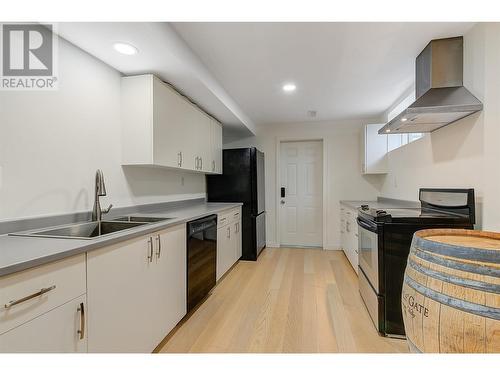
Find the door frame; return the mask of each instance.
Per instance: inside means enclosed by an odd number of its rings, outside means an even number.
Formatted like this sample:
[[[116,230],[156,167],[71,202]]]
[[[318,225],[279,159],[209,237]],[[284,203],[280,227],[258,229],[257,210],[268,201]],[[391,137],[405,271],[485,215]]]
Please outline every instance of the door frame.
[[[276,137],[276,193],[275,191],[276,202],[275,206],[276,212],[276,217],[275,221],[276,229],[276,237],[277,245],[281,248],[281,217],[280,202],[281,198],[280,194],[281,182],[281,172],[280,168],[281,150],[281,144],[289,142],[301,142],[316,141],[321,142],[323,151],[322,158],[323,167],[322,176],[322,205],[323,217],[322,240],[322,249],[326,251],[327,244],[326,229],[328,200],[327,189],[328,173],[327,150],[327,145],[325,137]]]

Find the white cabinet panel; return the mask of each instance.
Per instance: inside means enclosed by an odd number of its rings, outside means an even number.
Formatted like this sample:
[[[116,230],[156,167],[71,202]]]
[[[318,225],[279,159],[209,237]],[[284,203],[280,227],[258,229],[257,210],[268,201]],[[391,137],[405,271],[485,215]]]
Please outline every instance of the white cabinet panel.
[[[207,115],[197,108],[193,108],[196,114],[196,136],[192,139],[196,140],[192,143],[196,145],[196,152],[199,162],[198,169],[204,172],[212,172],[212,147],[211,142],[212,138],[211,131],[211,118]]]
[[[166,230],[88,253],[87,266],[89,312],[89,339],[88,346],[89,352],[134,352],[147,353],[152,352],[161,341],[182,318],[186,311],[186,226],[183,224]]]
[[[217,232],[217,253],[216,276],[217,281],[238,261],[242,254],[241,219],[241,208],[230,210],[218,214],[218,223],[223,222],[227,224],[219,225]]]
[[[154,279],[152,287],[157,295],[153,298],[158,302],[158,307],[151,313],[157,328],[155,342],[159,343],[176,325],[185,315],[187,311],[187,300],[186,289],[187,291],[186,258],[186,229],[185,225],[180,225],[165,230],[155,234],[156,245],[155,250],[155,260],[156,266],[154,270]]]
[[[238,221],[233,224],[234,231],[234,236],[233,236],[235,243],[234,242],[235,253],[235,257],[234,262],[236,262],[241,258],[242,254],[242,244],[241,225],[241,221]]]
[[[383,134],[383,135],[378,134],[378,130],[384,126],[384,124],[369,124],[364,126],[361,132],[361,143],[360,147],[361,155],[361,170],[363,174],[382,174],[387,173],[387,163],[388,141],[387,135]]]
[[[232,264],[234,257],[234,250],[232,247],[231,234],[232,226],[233,225],[229,224],[217,230],[217,252],[216,275],[216,279],[217,281],[228,271]]]
[[[222,172],[222,126],[218,122],[211,118],[211,144],[212,148],[211,151],[212,155],[211,156],[211,172],[221,174]]]
[[[357,214],[357,210],[343,205],[341,205],[341,247],[356,273],[358,272],[358,235]]]
[[[5,353],[82,353],[87,351],[86,310],[87,307],[85,294],[60,306],[20,326],[0,335],[0,352]]]
[[[147,76],[125,77],[121,82],[121,123],[122,163],[126,165],[143,164],[153,164],[153,79],[147,79]]]
[[[0,334],[5,332],[55,308],[81,295],[86,293],[85,253],[68,258],[6,276],[0,278]],[[18,303],[14,302],[29,296],[33,297]]]
[[[186,152],[190,143],[189,134],[186,130],[186,120],[187,106],[179,95],[171,88],[166,84],[157,79],[153,79],[153,121],[152,125],[153,131],[153,163],[165,166],[179,168],[190,168],[182,163],[187,161],[186,156],[181,154]]]
[[[154,277],[152,260],[154,256],[152,237],[142,237],[88,253],[87,266],[88,299],[89,309],[88,319],[89,325],[89,333],[88,346],[89,352],[150,352],[157,346],[154,342],[155,332],[155,323],[151,316],[156,296],[155,288],[159,287],[153,284]]]

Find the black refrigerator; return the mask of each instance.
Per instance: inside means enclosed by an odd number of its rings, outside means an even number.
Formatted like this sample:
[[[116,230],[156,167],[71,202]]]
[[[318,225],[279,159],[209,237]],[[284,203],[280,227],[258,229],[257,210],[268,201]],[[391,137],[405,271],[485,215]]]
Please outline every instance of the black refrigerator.
[[[207,189],[207,201],[212,202],[242,202],[242,260],[251,260],[255,261],[260,253],[266,247],[265,224],[265,192],[264,169],[264,153],[254,147],[250,148],[230,149],[223,150],[223,175],[206,175]]]

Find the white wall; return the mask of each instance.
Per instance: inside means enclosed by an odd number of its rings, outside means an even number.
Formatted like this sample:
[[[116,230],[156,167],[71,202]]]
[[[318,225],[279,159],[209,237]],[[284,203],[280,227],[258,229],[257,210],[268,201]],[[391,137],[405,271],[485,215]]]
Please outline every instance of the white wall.
[[[59,90],[54,92],[0,91],[0,220],[49,214],[67,213],[92,209],[93,200],[93,186],[95,170],[100,167],[104,173],[108,196],[103,198],[103,206],[109,203],[119,206],[166,201],[205,196],[204,175],[140,167],[121,168],[120,116],[120,73],[60,38],[59,49]]]
[[[474,187],[477,199],[478,225],[486,229],[500,231],[500,214],[497,210],[500,206],[500,148],[498,144],[500,137],[500,24],[477,24],[464,37],[464,85],[483,102],[485,110],[427,135],[421,139],[390,152],[389,157],[389,173],[385,179],[381,191],[381,195],[397,198],[415,200],[419,187]]]
[[[327,209],[326,225],[327,231],[326,242],[323,247],[330,249],[338,249],[340,242],[340,235],[339,200],[376,199],[382,183],[381,176],[362,176],[360,172],[361,167],[359,147],[361,125],[373,121],[365,121],[323,122],[286,124],[276,124],[258,127],[256,137],[248,138],[224,145],[224,148],[255,146],[265,153],[266,203],[266,218],[267,240],[268,246],[277,246],[276,209],[276,200],[279,188],[276,184],[276,142],[278,138],[297,139],[316,139],[323,138],[327,153],[327,176],[324,176],[327,182],[327,192],[324,204]]]

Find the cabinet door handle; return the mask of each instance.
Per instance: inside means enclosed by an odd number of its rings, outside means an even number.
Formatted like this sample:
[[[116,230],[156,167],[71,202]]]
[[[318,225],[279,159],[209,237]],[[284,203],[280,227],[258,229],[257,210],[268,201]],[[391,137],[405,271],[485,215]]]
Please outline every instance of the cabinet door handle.
[[[212,162],[212,172],[215,172],[216,166],[214,159]]]
[[[203,168],[203,159],[204,158],[200,157],[200,170],[204,169]]]
[[[149,251],[148,258],[149,262],[152,262],[153,256],[153,240],[151,236],[148,241]]]
[[[179,152],[178,155],[178,166],[181,167],[182,165],[182,152]]]
[[[11,307],[24,302],[42,295],[56,288],[56,285],[52,285],[52,286],[40,289],[39,291],[27,296],[17,300],[14,300],[10,301],[3,306],[7,309]]]
[[[82,340],[84,339],[85,333],[85,313],[84,304],[82,301],[79,306],[77,310],[79,313],[80,311],[80,328],[77,332],[79,335],[79,339]]]
[[[156,238],[158,243],[157,251],[156,256],[157,254],[157,259],[159,259],[161,255],[161,238],[159,233]]]
[[[350,222],[348,222],[350,221],[346,222],[346,231],[349,232],[350,232]]]
[[[228,226],[227,231],[228,233],[227,238],[229,238],[230,240],[231,236],[230,231],[230,226]]]

